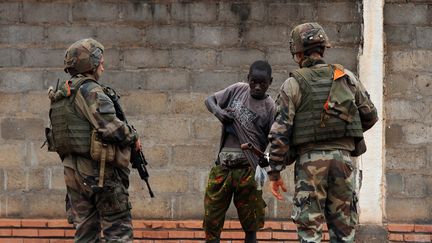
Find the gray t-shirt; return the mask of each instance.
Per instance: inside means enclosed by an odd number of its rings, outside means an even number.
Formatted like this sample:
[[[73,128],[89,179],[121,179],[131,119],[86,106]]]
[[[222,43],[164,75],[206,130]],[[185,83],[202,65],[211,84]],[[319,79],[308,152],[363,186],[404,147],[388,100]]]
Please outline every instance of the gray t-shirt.
[[[247,136],[246,141],[242,141],[241,136],[237,136],[241,142],[249,142],[253,144],[262,151],[266,149],[268,142],[267,137],[274,119],[276,108],[274,100],[269,96],[262,99],[255,99],[250,94],[250,86],[246,83],[238,82],[222,90],[215,93],[215,97],[218,105],[223,109],[229,108],[233,110],[233,115],[243,129],[245,135]]]

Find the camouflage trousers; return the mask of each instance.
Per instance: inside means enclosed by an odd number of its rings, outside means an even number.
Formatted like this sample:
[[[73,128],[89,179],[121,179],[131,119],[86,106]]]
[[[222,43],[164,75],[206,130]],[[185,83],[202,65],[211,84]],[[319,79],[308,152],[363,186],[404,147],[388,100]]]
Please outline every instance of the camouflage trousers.
[[[104,185],[104,189],[100,192],[93,192],[90,186],[92,183],[90,177],[84,176],[73,169],[68,167],[64,167],[64,173],[70,209],[67,211],[68,215],[73,221],[76,232],[74,238],[75,242],[101,242],[101,230],[106,242],[132,242],[133,236],[133,231],[130,212],[131,206],[129,202],[127,189],[117,173],[106,174]]]
[[[266,205],[262,197],[262,191],[257,189],[257,185],[254,178],[254,171],[251,167],[231,169],[218,165],[211,169],[205,194],[204,204],[205,212],[203,226],[206,236],[206,242],[219,242],[222,229],[224,224],[225,216],[232,199],[236,207],[240,222],[244,231],[256,231],[264,226],[265,209]]]
[[[300,242],[305,243],[314,243],[321,242],[323,223],[327,223],[330,237],[330,242],[336,243],[347,242],[354,242],[355,230],[355,226],[358,221],[357,206],[357,197],[355,192],[354,173],[354,167],[348,152],[341,150],[333,150],[329,151],[313,151],[303,154],[295,164],[295,185],[294,206],[292,214],[292,219],[296,224]]]

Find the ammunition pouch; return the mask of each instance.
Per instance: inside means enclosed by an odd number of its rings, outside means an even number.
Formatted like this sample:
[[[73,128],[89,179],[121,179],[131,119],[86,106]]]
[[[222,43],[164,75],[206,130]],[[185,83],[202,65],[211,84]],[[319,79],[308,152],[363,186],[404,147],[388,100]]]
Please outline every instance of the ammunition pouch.
[[[90,154],[92,159],[100,162],[102,159],[103,153],[105,153],[105,161],[108,162],[113,162],[115,158],[115,145],[111,144],[108,144],[102,141],[99,134],[97,130],[93,130],[91,135],[91,139]]]
[[[122,147],[118,145],[106,143],[101,139],[100,135],[96,129],[94,129],[91,135],[91,139],[90,154],[92,159],[96,161],[101,162],[102,157],[102,153],[105,149],[106,156],[105,161],[109,163],[115,167],[127,168],[130,162],[131,152],[131,148],[127,146],[128,147]]]

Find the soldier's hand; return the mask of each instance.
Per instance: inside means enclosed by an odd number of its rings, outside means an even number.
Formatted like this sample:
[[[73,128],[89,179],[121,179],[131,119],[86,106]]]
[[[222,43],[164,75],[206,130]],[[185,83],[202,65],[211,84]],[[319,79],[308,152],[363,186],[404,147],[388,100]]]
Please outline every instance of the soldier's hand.
[[[288,192],[287,191],[286,187],[281,177],[276,181],[270,181],[270,188],[272,193],[278,200],[282,200],[283,198],[279,189],[280,189],[284,192]]]
[[[224,124],[228,124],[232,122],[233,122],[234,118],[233,114],[231,109],[226,109],[222,110],[222,109],[216,114],[215,114],[218,119]]]
[[[140,139],[136,139],[138,140],[135,142],[135,150],[137,151],[141,151],[142,149],[142,148],[141,144]]]

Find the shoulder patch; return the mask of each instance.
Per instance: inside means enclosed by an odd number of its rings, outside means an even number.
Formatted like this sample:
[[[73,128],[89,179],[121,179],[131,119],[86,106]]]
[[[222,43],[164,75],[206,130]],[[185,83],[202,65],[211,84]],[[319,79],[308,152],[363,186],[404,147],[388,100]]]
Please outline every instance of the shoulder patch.
[[[343,66],[339,64],[335,64],[331,65],[333,66],[334,73],[333,74],[333,80],[336,80],[346,75],[345,71]]]

